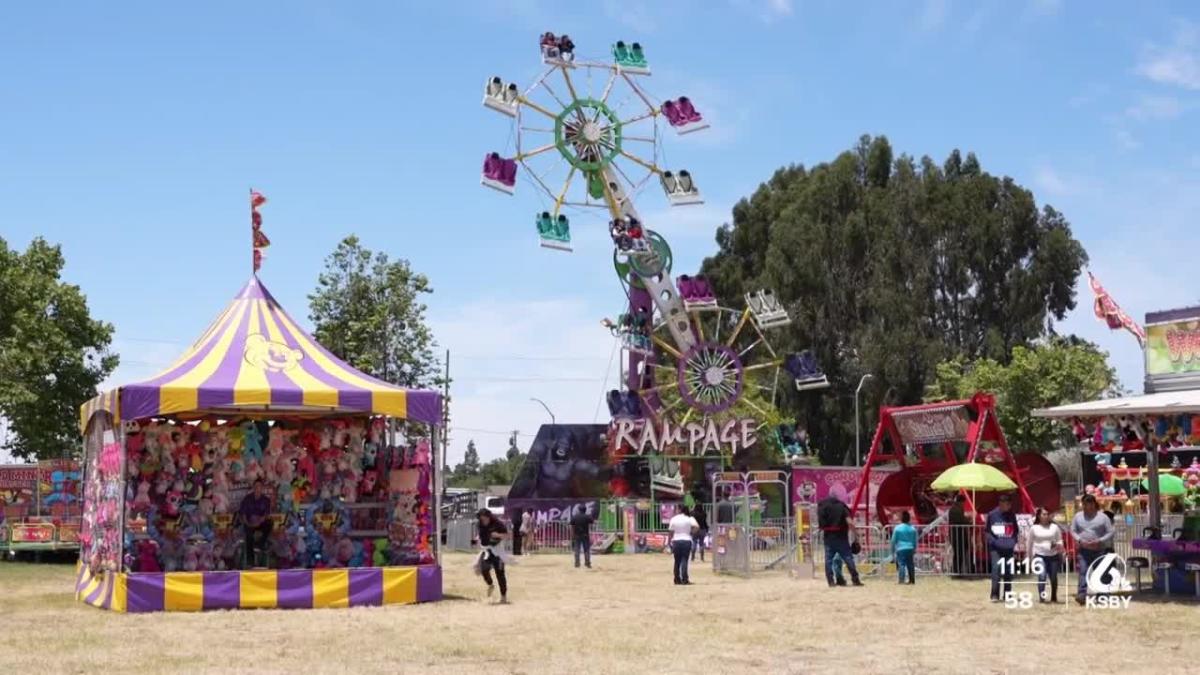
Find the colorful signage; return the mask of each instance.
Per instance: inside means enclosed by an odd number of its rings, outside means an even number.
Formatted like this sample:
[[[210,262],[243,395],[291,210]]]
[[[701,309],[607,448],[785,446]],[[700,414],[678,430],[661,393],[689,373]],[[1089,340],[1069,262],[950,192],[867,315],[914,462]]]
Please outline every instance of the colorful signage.
[[[1147,314],[1147,340],[1145,350],[1146,389],[1148,393],[1195,388],[1200,387],[1200,308],[1187,308]]]
[[[792,469],[793,502],[808,503],[816,503],[831,495],[836,495],[842,502],[849,503],[860,482],[863,469],[854,467],[797,467]],[[867,503],[873,505],[878,488],[894,471],[886,467],[873,467],[870,476],[870,483],[868,487]]]
[[[656,424],[647,420],[619,419],[615,421],[617,446],[627,445],[635,450],[638,455],[646,454],[647,450],[655,454],[683,454],[682,449],[686,445],[686,454],[695,456],[707,454],[734,454],[757,443],[756,433],[758,422],[752,419],[730,420],[720,423],[712,419],[673,426],[667,418]]]
[[[969,428],[969,419],[967,409],[962,405],[940,408],[916,410],[909,412],[897,412],[892,416],[903,443],[917,445],[945,442],[962,441],[966,440]]]

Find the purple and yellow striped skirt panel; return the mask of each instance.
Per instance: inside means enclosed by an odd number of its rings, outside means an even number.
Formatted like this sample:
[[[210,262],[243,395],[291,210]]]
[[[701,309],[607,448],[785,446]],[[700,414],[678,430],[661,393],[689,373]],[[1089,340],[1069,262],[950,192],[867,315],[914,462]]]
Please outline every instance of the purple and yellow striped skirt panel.
[[[275,570],[150,573],[104,573],[93,575],[84,565],[77,565],[76,600],[100,608],[120,612],[188,611],[261,608],[296,609],[372,606],[438,601],[442,598],[442,574],[439,566]]]

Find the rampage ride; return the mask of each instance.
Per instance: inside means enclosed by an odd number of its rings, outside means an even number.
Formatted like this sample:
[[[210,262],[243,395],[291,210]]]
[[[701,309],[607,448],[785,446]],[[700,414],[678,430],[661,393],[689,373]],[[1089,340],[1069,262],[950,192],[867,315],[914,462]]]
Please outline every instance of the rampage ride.
[[[634,200],[650,185],[658,187],[673,208],[704,203],[690,169],[666,165],[663,138],[671,132],[681,135],[700,132],[710,125],[698,106],[686,95],[662,101],[649,94],[644,84],[652,70],[640,43],[615,42],[607,61],[578,58],[571,38],[546,32],[538,42],[545,71],[525,89],[496,75],[484,81],[483,106],[512,120],[513,153],[490,152],[484,157],[481,185],[514,195],[520,168],[544,203],[533,219],[541,246],[559,252],[572,252],[572,216],[598,212],[607,222],[613,267],[622,288],[625,306],[617,319],[603,321],[623,348],[622,387],[606,395],[613,422],[608,438],[608,461],[649,451],[652,493],[668,498],[685,497],[684,474],[690,473],[678,460],[708,456],[710,468],[723,469],[736,450],[753,446],[773,413],[781,381],[802,391],[829,386],[812,353],[785,354],[772,347],[770,332],[791,322],[788,312],[769,289],[746,294],[742,308],[721,302],[705,277],[675,273],[672,249],[639,211]],[[786,450],[801,454],[794,428],[770,429]],[[628,496],[628,488],[614,478],[611,497]]]

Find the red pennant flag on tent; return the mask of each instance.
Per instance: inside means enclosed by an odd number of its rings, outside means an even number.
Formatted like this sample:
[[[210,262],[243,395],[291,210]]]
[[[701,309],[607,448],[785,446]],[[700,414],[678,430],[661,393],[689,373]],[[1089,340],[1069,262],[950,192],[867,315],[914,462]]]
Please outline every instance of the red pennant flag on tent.
[[[1094,311],[1096,317],[1107,324],[1109,328],[1115,330],[1123,328],[1135,336],[1141,347],[1145,349],[1146,335],[1144,328],[1137,323],[1122,310],[1089,270],[1088,274],[1090,286],[1095,296]]]
[[[250,199],[252,234],[252,263],[254,272],[258,271],[261,267],[263,256],[262,250],[270,245],[270,241],[260,229],[262,224],[262,217],[258,209],[268,201],[263,194],[251,189],[250,194]]]

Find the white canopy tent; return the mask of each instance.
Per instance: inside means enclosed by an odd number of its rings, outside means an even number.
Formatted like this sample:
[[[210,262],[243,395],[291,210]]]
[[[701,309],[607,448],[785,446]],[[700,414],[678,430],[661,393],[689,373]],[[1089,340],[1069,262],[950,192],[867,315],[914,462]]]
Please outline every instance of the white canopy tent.
[[[1077,403],[1036,410],[1032,413],[1036,417],[1061,419],[1079,417],[1085,418],[1138,415],[1200,413],[1200,390],[1167,392]]]
[[[1158,393],[1077,403],[1036,410],[1032,413],[1036,417],[1059,419],[1162,415],[1200,413],[1200,390],[1188,390]],[[1158,481],[1152,479],[1149,483],[1149,506],[1152,527],[1161,528],[1161,506],[1159,502]],[[1146,454],[1148,472],[1152,475],[1158,475],[1158,452],[1150,452]]]

